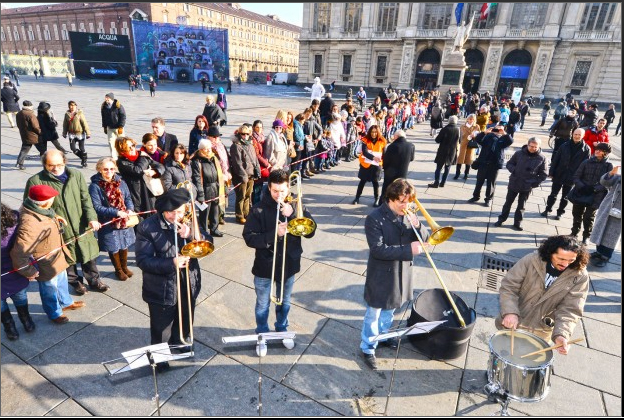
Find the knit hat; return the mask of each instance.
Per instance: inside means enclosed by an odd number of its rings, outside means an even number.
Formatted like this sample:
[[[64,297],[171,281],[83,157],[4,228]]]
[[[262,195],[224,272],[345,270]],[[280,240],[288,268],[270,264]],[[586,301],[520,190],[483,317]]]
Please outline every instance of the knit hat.
[[[28,196],[33,200],[38,201],[44,201],[48,200],[53,197],[57,196],[59,193],[57,190],[50,186],[46,185],[33,185],[29,190]]]
[[[274,128],[279,127],[283,128],[287,128],[285,124],[282,120],[277,119],[273,121],[272,127]]]
[[[114,94],[111,92],[108,93],[104,96],[107,97],[108,97],[113,100],[115,99]]]
[[[166,192],[157,198],[155,203],[155,207],[157,211],[161,213],[165,211],[172,211],[177,209],[186,203],[190,201],[191,196],[189,191],[185,188],[179,188],[175,189],[171,189]]]

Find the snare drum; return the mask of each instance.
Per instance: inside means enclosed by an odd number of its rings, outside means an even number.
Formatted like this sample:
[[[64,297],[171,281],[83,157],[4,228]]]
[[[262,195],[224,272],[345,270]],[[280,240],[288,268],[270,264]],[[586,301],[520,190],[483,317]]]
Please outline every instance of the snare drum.
[[[513,357],[511,353],[511,330],[501,330],[492,335],[489,342],[490,355],[488,365],[488,384],[485,389],[488,394],[496,393],[514,400],[522,402],[539,402],[547,396],[550,386],[550,377],[552,372],[553,356],[552,350],[524,358],[520,356],[549,347],[548,343],[538,336],[523,330],[515,330],[514,335],[514,344]]]

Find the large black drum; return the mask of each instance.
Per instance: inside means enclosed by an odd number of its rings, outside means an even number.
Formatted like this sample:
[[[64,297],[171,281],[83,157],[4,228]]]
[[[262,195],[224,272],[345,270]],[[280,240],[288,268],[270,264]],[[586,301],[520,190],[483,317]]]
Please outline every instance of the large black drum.
[[[465,353],[476,319],[476,313],[473,308],[469,308],[463,300],[454,293],[450,293],[467,326],[461,327],[447,296],[442,288],[423,290],[416,298],[412,307],[412,311],[407,323],[408,327],[420,322],[439,321],[447,321],[428,334],[416,334],[408,336],[410,341],[415,348],[432,359],[445,360],[458,358]]]

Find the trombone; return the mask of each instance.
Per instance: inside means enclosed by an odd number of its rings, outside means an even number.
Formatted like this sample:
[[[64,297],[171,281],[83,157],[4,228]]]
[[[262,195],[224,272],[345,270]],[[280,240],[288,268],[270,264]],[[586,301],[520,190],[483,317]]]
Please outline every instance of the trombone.
[[[293,198],[291,194],[284,199],[284,203],[289,202],[296,202],[296,217],[288,222],[287,233],[283,238],[280,294],[279,299],[275,293],[275,277],[278,243],[278,229],[280,221],[280,210],[283,204],[278,201],[276,218],[273,255],[274,255],[272,266],[270,299],[277,305],[282,305],[283,301],[284,285],[285,279],[284,279],[286,260],[286,249],[288,233],[295,236],[305,236],[309,235],[316,230],[316,224],[312,219],[304,217],[303,211],[302,200],[303,196],[301,184],[301,176],[299,171],[293,171],[289,177],[289,187],[294,178],[297,190],[297,198]]]
[[[185,224],[190,220],[191,224],[192,240],[184,245],[180,253],[191,258],[200,258],[206,256],[214,251],[214,246],[210,241],[202,240],[195,209],[195,202],[190,181],[187,180],[176,185],[176,188],[186,188],[190,194],[190,203],[186,203],[187,209],[185,214],[180,222]],[[180,269],[176,268],[177,295],[178,299],[179,334],[180,342],[185,345],[192,345],[194,340],[193,331],[190,278],[189,275],[189,263],[185,268],[185,273],[187,293],[187,304],[189,316],[190,331],[189,336],[191,341],[187,343],[183,336],[182,297],[180,273]],[[176,253],[178,252],[178,231],[177,224],[174,223],[174,242]]]
[[[416,207],[416,211],[420,210],[431,228],[432,232],[427,242],[432,245],[440,244],[450,238],[454,232],[454,228],[450,226],[441,227],[437,224],[420,203],[414,196],[413,201]],[[454,301],[440,274],[424,244],[422,239],[419,233],[412,223],[409,215],[413,214],[416,212],[409,209],[405,209],[404,212],[407,216],[408,221],[424,251],[428,260],[432,267],[450,303],[459,322],[462,328],[466,326],[465,322]]]

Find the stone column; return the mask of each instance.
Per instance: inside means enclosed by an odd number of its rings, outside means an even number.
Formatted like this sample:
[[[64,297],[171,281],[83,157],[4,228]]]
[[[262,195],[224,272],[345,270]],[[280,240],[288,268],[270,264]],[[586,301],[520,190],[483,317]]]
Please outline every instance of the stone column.
[[[563,13],[565,5],[562,3],[551,3],[548,12],[547,16],[547,20],[544,27],[543,36],[545,38],[554,38],[558,37],[559,33],[559,20]]]
[[[446,40],[441,60],[440,70],[437,83],[440,87],[439,92],[446,92],[450,89],[457,92],[462,87],[466,66],[464,55],[465,50],[454,51],[454,39]]]
[[[493,37],[502,37],[506,36],[507,28],[508,28],[511,16],[511,12],[513,8],[513,4],[509,3],[498,3],[498,12],[497,20],[496,24],[493,29]]]
[[[480,92],[486,91],[495,92],[502,62],[503,41],[492,41],[489,46],[486,59],[484,64],[483,73],[479,90]]]
[[[555,42],[546,41],[541,43],[536,56],[536,60],[525,94],[528,95],[539,96],[544,89],[547,77],[554,53],[555,46]]]
[[[559,36],[563,39],[570,39],[574,37],[574,33],[577,29],[577,24],[580,19],[580,15],[584,9],[584,4],[576,3],[572,2],[566,4],[566,10],[564,20],[562,24],[560,29]]]

